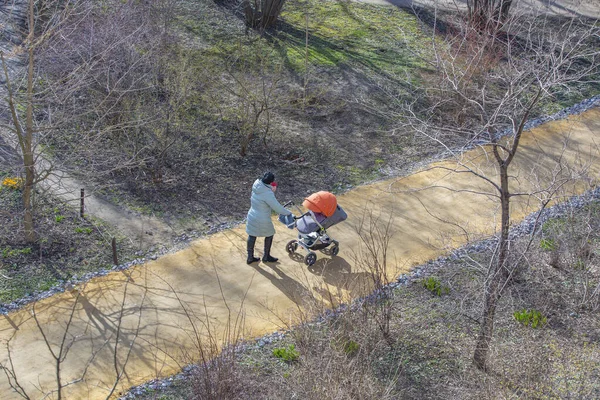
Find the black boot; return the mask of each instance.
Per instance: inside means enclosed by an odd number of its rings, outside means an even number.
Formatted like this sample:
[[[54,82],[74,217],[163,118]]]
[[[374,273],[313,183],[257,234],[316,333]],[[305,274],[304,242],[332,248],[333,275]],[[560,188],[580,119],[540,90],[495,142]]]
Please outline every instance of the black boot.
[[[273,236],[270,236],[265,238],[264,249],[264,254],[262,260],[264,262],[277,262],[279,258],[271,257],[270,252],[273,240]]]
[[[252,263],[260,261],[260,259],[256,257],[254,257],[254,249],[256,240],[256,236],[249,236],[247,242],[247,254],[248,252],[247,260],[247,264],[252,264]]]

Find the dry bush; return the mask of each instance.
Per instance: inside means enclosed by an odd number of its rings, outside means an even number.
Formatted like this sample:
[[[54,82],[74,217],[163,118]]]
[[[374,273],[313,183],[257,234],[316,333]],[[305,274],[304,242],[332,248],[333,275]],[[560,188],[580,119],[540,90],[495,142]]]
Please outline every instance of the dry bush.
[[[43,141],[53,150],[56,159],[70,166],[79,166],[98,176],[136,172],[150,175],[160,182],[162,168],[173,156],[172,148],[185,126],[180,115],[185,114],[184,106],[189,97],[190,73],[186,58],[179,53],[167,26],[178,10],[170,0],[158,0],[140,4],[129,2],[113,2],[98,4],[81,0],[79,12],[65,21],[62,34],[49,41],[39,52],[41,91],[37,94],[38,121],[47,131]]]
[[[355,228],[361,240],[361,244],[355,255],[355,265],[366,270],[366,274],[371,284],[366,287],[363,293],[372,293],[363,303],[364,319],[373,319],[391,348],[394,344],[394,339],[390,333],[390,323],[394,309],[394,298],[388,286],[398,275],[398,269],[394,262],[390,247],[390,241],[393,235],[391,214],[385,221],[382,215],[375,215],[371,209],[365,209],[358,224]]]

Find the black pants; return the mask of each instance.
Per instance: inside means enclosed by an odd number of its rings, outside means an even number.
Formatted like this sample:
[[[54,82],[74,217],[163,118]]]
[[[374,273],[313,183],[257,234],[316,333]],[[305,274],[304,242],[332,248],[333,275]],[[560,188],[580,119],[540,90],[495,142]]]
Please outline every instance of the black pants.
[[[249,257],[253,257],[254,253],[254,249],[257,237],[255,236],[249,236],[247,242],[247,247],[248,255]],[[273,239],[274,236],[268,236],[270,237],[265,237],[264,246],[264,257],[268,257],[270,254],[270,250],[272,245]]]

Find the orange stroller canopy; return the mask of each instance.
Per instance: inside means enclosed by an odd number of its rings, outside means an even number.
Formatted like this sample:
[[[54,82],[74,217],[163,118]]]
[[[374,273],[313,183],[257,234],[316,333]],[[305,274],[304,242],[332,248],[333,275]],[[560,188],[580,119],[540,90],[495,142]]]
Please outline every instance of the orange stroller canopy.
[[[328,218],[332,216],[335,212],[337,207],[337,200],[335,195],[329,192],[325,191],[320,191],[315,193],[314,193],[305,199],[302,205],[306,208],[314,212],[323,214]]]

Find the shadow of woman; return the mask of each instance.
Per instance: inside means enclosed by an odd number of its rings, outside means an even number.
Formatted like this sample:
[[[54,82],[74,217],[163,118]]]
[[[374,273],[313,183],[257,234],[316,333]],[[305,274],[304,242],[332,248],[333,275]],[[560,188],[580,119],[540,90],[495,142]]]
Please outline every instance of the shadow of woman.
[[[313,265],[308,267],[308,271],[315,275],[322,277],[324,283],[337,289],[337,293],[332,293],[326,288],[314,288],[322,297],[328,299],[332,306],[337,302],[349,300],[344,298],[340,299],[340,296],[344,297],[343,290],[352,299],[370,292],[373,286],[373,280],[371,276],[368,272],[353,272],[352,267],[344,258],[335,256],[331,258],[324,258],[320,259]],[[332,301],[335,297],[336,301]]]
[[[315,301],[314,296],[308,288],[293,278],[288,275],[274,264],[269,264],[268,267],[276,273],[274,275],[263,268],[262,264],[252,264],[252,267],[263,276],[270,280],[272,284],[289,298],[294,303],[301,306]]]

